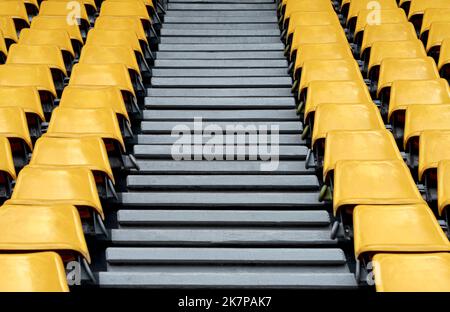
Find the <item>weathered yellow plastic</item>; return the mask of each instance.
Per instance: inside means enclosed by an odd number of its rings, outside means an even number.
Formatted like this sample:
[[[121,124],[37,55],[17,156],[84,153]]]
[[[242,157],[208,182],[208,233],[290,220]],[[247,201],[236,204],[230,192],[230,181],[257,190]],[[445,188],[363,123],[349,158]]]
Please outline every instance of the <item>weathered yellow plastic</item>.
[[[341,206],[372,205],[401,205],[423,203],[424,201],[420,194],[408,168],[403,160],[374,161],[348,160],[341,160],[336,163],[334,173],[333,206],[333,211],[336,216]],[[375,226],[379,225],[374,222]]]
[[[22,108],[18,107],[0,107],[0,136],[10,138],[18,139],[23,140],[30,150],[34,149],[32,143],[30,136],[26,117],[25,112]]]
[[[439,161],[443,160],[450,159],[450,131],[440,130],[428,130],[420,133],[419,146],[419,155],[418,166],[419,180],[422,181],[424,172],[429,169],[437,169]]]
[[[90,264],[90,255],[86,243],[79,214],[77,210],[74,206],[65,204],[53,204],[44,203],[37,205],[19,205],[10,200],[4,204],[0,210],[0,250],[5,251],[25,252],[26,251],[48,251],[63,252],[70,251],[83,256]]]
[[[69,13],[72,13],[73,7],[69,6],[67,1],[62,2],[58,1],[43,1],[40,8],[39,12],[39,16],[61,16],[65,18],[67,23],[70,17]],[[86,23],[89,23],[89,18],[85,6],[79,6],[79,14],[78,18]]]
[[[408,252],[412,253],[417,252],[450,252],[450,242],[439,225],[433,213],[426,203],[421,204],[399,205],[361,205],[354,208],[353,215],[353,223],[355,255],[358,258],[365,253]]]
[[[61,51],[65,51],[69,53],[74,57],[75,55],[73,47],[69,33],[63,29],[45,29],[31,28],[29,29],[23,29],[20,34],[20,38],[18,43],[22,45],[46,45],[57,46]]]
[[[0,135],[0,171],[8,174],[11,178],[15,180],[16,178],[16,173],[14,164],[13,159],[10,143],[7,137],[2,136],[1,132]]]
[[[356,18],[361,10],[382,10],[393,9],[397,8],[397,5],[396,0],[378,0],[375,2],[372,0],[351,0],[350,3],[349,9],[347,17],[347,23],[352,19]]]
[[[309,12],[299,11],[294,11],[291,15],[287,32],[287,38],[294,33],[295,28],[298,26],[327,25],[331,25],[340,26],[339,20],[336,14],[332,12],[328,11]]]
[[[377,292],[450,292],[450,253],[429,253],[407,254],[390,254],[380,253],[375,255],[372,259],[375,283]]]
[[[138,38],[136,34],[133,30],[112,30],[96,29],[92,29],[88,34],[86,42],[87,45],[98,46],[123,46],[128,48],[132,48],[136,53],[143,54]]]
[[[99,137],[60,138],[44,136],[37,140],[30,162],[30,166],[50,166],[73,167],[85,167],[93,171],[97,171],[102,172],[110,178],[114,183],[114,176],[109,161],[104,141]]]
[[[334,170],[336,163],[341,160],[403,160],[403,159],[398,149],[394,138],[391,132],[387,130],[364,130],[360,131],[350,130],[338,130],[328,132],[326,137],[325,150],[323,164],[323,176],[325,182],[329,173]]]
[[[0,16],[8,16],[12,18],[14,19],[12,20],[19,20],[24,23],[28,25],[29,25],[29,20],[28,15],[25,4],[23,1],[17,0],[19,1],[12,0],[10,1],[0,1]]]
[[[13,254],[0,254],[0,292],[68,292],[69,290],[66,278],[65,268],[61,258],[56,252],[39,252],[35,253]]]
[[[442,43],[440,50],[438,65],[438,69],[441,70],[442,70],[444,66],[450,64],[450,37],[443,40]]]
[[[83,46],[83,40],[79,26],[75,24],[74,25],[68,24],[65,16],[43,16],[37,15],[39,16],[34,17],[31,24],[30,28],[33,29],[50,30],[63,29],[67,31],[71,39],[78,42]]]
[[[117,30],[121,31],[126,30],[124,31],[134,30],[139,40],[148,44],[148,41],[146,36],[145,31],[139,18],[131,16],[127,17],[128,16],[99,16],[95,22],[95,29],[100,30]]]
[[[434,22],[432,23],[429,31],[426,49],[428,53],[432,48],[434,48],[439,47],[444,39],[450,37],[450,21],[448,22]]]
[[[15,203],[28,205],[36,203],[55,204],[66,204],[76,206],[89,207],[96,211],[103,219],[104,215],[98,194],[94,176],[90,169],[83,167],[73,167],[25,166],[19,173],[11,198]]]
[[[46,121],[44,115],[38,90],[34,87],[30,86],[18,87],[0,86],[0,107],[19,107],[23,109],[26,114],[34,114],[38,116],[42,121]]]
[[[429,8],[425,10],[422,20],[422,24],[420,32],[421,35],[429,30],[433,22],[450,22],[450,8],[447,9],[443,8]]]
[[[373,25],[379,23],[379,24],[400,23],[407,23],[407,18],[405,13],[403,9],[397,8],[393,8],[391,9],[385,9],[377,11],[364,9],[365,10],[360,10],[357,16],[357,20],[354,33],[355,37],[360,33],[364,31],[367,25]]]
[[[103,1],[100,11],[100,17],[107,16],[135,17],[138,17],[145,28],[147,24],[151,24],[152,22],[146,7],[144,3],[139,1],[135,1],[135,5],[131,5],[131,1],[115,2],[117,1]]]
[[[5,38],[13,41],[16,42],[18,41],[18,38],[16,29],[13,18],[9,16],[1,16],[0,14],[0,30]]]

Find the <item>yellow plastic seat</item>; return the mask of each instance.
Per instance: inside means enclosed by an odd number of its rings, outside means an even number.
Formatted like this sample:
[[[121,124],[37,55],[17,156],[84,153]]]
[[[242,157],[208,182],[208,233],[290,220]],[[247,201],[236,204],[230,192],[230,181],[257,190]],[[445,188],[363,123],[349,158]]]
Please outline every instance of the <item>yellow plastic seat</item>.
[[[293,76],[295,80],[299,80],[302,68],[305,61],[314,60],[325,60],[348,59],[353,59],[353,56],[348,44],[342,43],[327,43],[323,44],[303,44],[299,45],[297,51],[295,59],[294,72]]]
[[[45,136],[37,140],[30,162],[30,166],[77,167],[85,167],[89,169],[94,173],[101,172],[110,178],[114,183],[114,176],[109,161],[105,145],[102,139],[98,137],[61,138],[47,137]]]
[[[61,258],[56,252],[41,252],[37,253],[11,254],[0,254],[0,292],[68,292],[69,290],[66,278],[65,268]]]
[[[416,39],[417,40],[405,41],[386,41],[374,42],[372,46],[368,66],[367,73],[367,77],[372,80],[377,81],[379,72],[379,67],[384,59],[391,58],[426,58],[427,56],[423,45],[420,40]]]
[[[83,46],[84,42],[79,26],[75,24],[74,25],[68,24],[65,16],[43,16],[39,15],[34,17],[31,24],[30,28],[33,29],[50,30],[54,30],[61,29],[66,30],[70,37],[72,42],[73,48],[76,49]]]
[[[373,103],[366,85],[361,81],[312,81],[309,85],[304,110],[304,122],[307,123],[309,118],[315,111],[318,106],[325,103],[348,104],[369,103]]]
[[[326,0],[311,1],[307,0],[301,0],[297,1],[290,1],[286,3],[286,4],[282,21],[283,28],[288,28],[290,18],[292,13],[299,11],[306,12],[324,12],[335,13],[330,1]]]
[[[57,98],[56,90],[51,71],[49,67],[44,65],[30,64],[7,64],[3,65],[0,65],[0,86],[32,86],[38,89],[41,99],[41,103],[44,105],[53,106],[53,98]]]
[[[431,209],[424,203],[416,203],[418,204],[396,205],[361,205],[354,208],[353,215],[353,223],[355,255],[357,259],[362,257],[368,253],[399,253],[450,252],[450,243],[438,223]]]
[[[31,28],[29,29],[24,29],[21,31],[20,38],[18,42],[21,45],[47,45],[56,46],[60,49],[63,54],[63,57],[73,59],[75,55],[71,39],[67,31],[63,29],[53,29],[55,30],[45,29]]]
[[[341,160],[403,160],[395,141],[390,131],[386,130],[371,130],[355,131],[351,130],[345,131],[340,130],[328,132],[326,138],[324,159],[323,166],[323,176],[325,182],[329,174],[333,172],[337,162]]]
[[[88,168],[80,167],[52,167],[46,166],[42,167],[34,166],[26,166],[20,171],[12,194],[11,199],[15,204],[30,205],[39,203],[52,204],[64,204],[76,206],[83,208],[87,207],[93,210],[103,218],[104,216],[97,189],[95,179],[92,172]]]
[[[86,11],[90,17],[94,15],[97,11],[98,10],[97,7],[96,2],[93,0],[74,0],[85,7]],[[67,0],[45,0],[48,1],[55,1],[62,2],[66,3],[70,1]],[[69,0],[71,1],[73,0]]]
[[[336,163],[334,173],[333,206],[334,215],[337,215],[340,209],[347,207],[351,208],[357,205],[400,205],[425,203],[412,177],[408,168],[403,160],[390,160],[376,161],[368,160],[364,161],[358,160],[341,160]],[[378,225],[375,221],[373,224]]]
[[[139,40],[143,44],[148,45],[148,42],[145,31],[138,17],[128,16],[130,17],[124,16],[123,17],[117,16],[99,16],[95,22],[95,29],[100,30],[106,30],[125,31],[134,30]]]
[[[408,58],[402,59],[390,58],[384,59],[381,63],[378,83],[377,88],[377,96],[379,97],[381,92],[385,89],[390,88],[393,82],[397,80],[426,80],[439,79],[440,77],[435,62],[430,56],[426,58]]]
[[[374,269],[374,274],[376,289],[377,292],[450,292],[450,254],[446,253],[430,253],[408,254],[391,254],[379,253],[374,256],[372,260]]]
[[[418,138],[423,131],[428,130],[450,130],[450,124],[448,121],[450,117],[450,103],[448,104],[422,105],[409,105],[406,110],[405,119],[405,126],[403,140],[405,150],[411,139]]]
[[[0,63],[4,63],[7,57],[8,53],[8,51],[5,39],[0,29]]]
[[[290,58],[292,59],[293,56],[302,44],[338,43],[348,44],[347,39],[343,30],[340,26],[332,25],[313,25],[311,26],[297,26],[294,30],[291,48],[290,49]]]
[[[17,42],[18,40],[17,31],[14,22],[13,18],[9,16],[1,16],[0,14],[0,31],[2,32],[6,42],[7,46],[9,46],[13,43]]]
[[[143,26],[146,31],[149,32],[152,22],[146,7],[144,3],[140,1],[125,1],[121,2],[113,1],[103,1],[100,11],[100,17],[110,16],[127,17],[137,17],[140,19]]]
[[[450,80],[450,38],[447,38],[442,41],[442,43],[440,51],[438,64],[438,68],[441,74],[441,76],[449,80]]]
[[[132,48],[124,46],[100,46],[87,44],[83,49],[80,57],[79,64],[112,64],[121,63],[126,65],[131,75],[139,78],[140,80],[141,75],[138,63],[137,64],[136,56]]]
[[[385,127],[378,110],[374,104],[324,104],[319,105],[316,109],[314,119],[314,126],[312,136],[312,146],[313,148],[317,141],[325,139],[328,132],[335,130],[384,130]]]
[[[310,82],[315,81],[363,81],[363,79],[358,65],[354,59],[347,59],[343,60],[313,60],[305,61],[303,65],[302,73],[298,89],[299,98],[303,93],[306,92]]]
[[[0,173],[2,172],[7,174],[11,179],[15,180],[16,178],[16,174],[10,143],[7,137],[3,136],[0,132]],[[0,181],[2,180],[0,177]]]
[[[66,108],[58,107],[53,112],[46,136],[57,137],[71,137],[90,136],[101,137],[105,140],[110,140],[118,143],[123,151],[125,151],[125,145],[121,133],[116,114],[112,109],[106,108],[84,109]]]
[[[419,159],[418,163],[419,177],[419,181],[423,181],[424,173],[428,170],[433,169],[437,169],[439,162],[442,160],[450,159],[450,131],[432,130],[429,130],[421,132],[419,142]]]
[[[433,22],[431,25],[429,32],[428,37],[426,48],[426,50],[429,54],[435,50],[439,50],[441,44],[444,39],[449,38],[450,38],[450,22]]]
[[[26,115],[23,109],[19,107],[0,107],[0,136],[6,137],[10,140],[18,140],[22,142],[32,151],[33,147],[29,132]]]
[[[130,94],[134,99],[135,93],[127,67],[123,64],[101,64],[97,65],[87,64],[76,64],[73,68],[71,78],[69,82],[69,86],[114,86],[119,88],[124,93]]]
[[[291,42],[294,31],[297,26],[304,26],[323,25],[321,26],[329,25],[333,25],[340,28],[340,23],[338,18],[336,14],[332,12],[326,11],[312,12],[296,11],[293,12],[289,21],[286,38],[286,44]]]
[[[59,107],[70,108],[111,108],[117,114],[128,121],[130,120],[121,92],[117,87],[101,87],[79,86],[67,86],[62,95]]]
[[[390,95],[388,117],[390,121],[394,114],[400,111],[404,112],[409,105],[416,104],[439,104],[450,103],[450,90],[447,81],[444,79],[436,79],[432,80],[397,80],[392,83]]]
[[[6,64],[34,64],[47,65],[52,71],[54,79],[55,78],[60,76],[67,77],[67,72],[64,61],[61,51],[57,46],[43,45],[14,44],[13,44],[10,48],[9,52],[9,56],[7,60]]]
[[[111,30],[94,29],[89,32],[86,43],[87,45],[98,46],[124,46],[128,48],[132,48],[135,52],[135,53],[144,57],[137,35],[131,30],[119,30],[121,31]]]
[[[149,14],[150,16],[150,13],[156,13],[155,8],[152,0],[115,0],[109,0],[107,1],[114,2],[112,1],[121,2],[128,2],[131,4],[129,5],[136,3],[136,2],[140,3],[142,2],[146,7]]]
[[[84,236],[79,214],[76,208],[72,205],[62,204],[21,205],[15,204],[11,201],[7,201],[0,210],[0,250],[9,252],[40,251],[54,251],[66,255],[68,251],[76,256],[81,255],[90,263],[90,257]]]
[[[362,39],[363,33],[367,25],[384,24],[406,23],[408,21],[406,15],[402,9],[398,8],[392,8],[394,9],[389,9],[377,11],[364,9],[359,11],[354,29],[349,30],[353,36],[353,42],[360,44]]]
[[[428,36],[428,32],[430,28],[432,23],[437,22],[450,22],[450,8],[447,9],[443,8],[429,8],[427,9],[426,9],[423,15],[422,21],[422,25],[420,31],[420,37],[425,43]]]
[[[16,30],[21,30],[21,29],[29,26],[30,22],[24,1],[16,1],[12,0],[10,1],[0,1],[0,16],[7,16],[13,18],[15,24]]]
[[[393,41],[395,42],[409,40],[413,40],[417,39],[416,33],[414,28],[411,23],[396,23],[394,24],[368,25],[365,28],[360,50],[360,55],[362,60],[368,60],[370,55],[370,49],[374,42],[381,41]]]
[[[73,8],[67,4],[69,2],[49,1],[43,1],[40,8],[39,16],[60,16],[65,18],[67,24],[78,25],[82,31],[87,32],[89,28],[90,22],[85,6],[80,6],[79,11],[79,16],[72,15],[73,20],[69,21],[72,23],[68,23],[70,16],[69,14],[72,12]]]
[[[448,217],[448,213],[449,215],[448,207],[450,204],[450,192],[449,188],[450,176],[450,160],[449,159],[445,160],[441,160],[438,165],[437,174],[437,179],[438,187],[437,185],[438,197],[438,209],[439,215],[443,215],[445,211]]]
[[[396,1],[397,0],[378,0],[375,2],[371,0],[352,0],[349,6],[349,10],[347,16],[347,26],[351,27],[354,29],[353,25],[355,25],[358,15],[361,10],[381,10],[394,9],[398,7]]]
[[[412,0],[410,6],[409,12],[408,14],[408,18],[415,26],[418,31],[421,29],[422,24],[423,16],[426,10],[431,8],[448,9],[450,8],[450,2],[446,0]]]
[[[34,87],[30,86],[20,87],[16,87],[0,86],[0,107],[19,107],[23,109],[26,115],[30,115],[35,116],[41,121],[45,121],[45,118],[40,99],[38,90]]]

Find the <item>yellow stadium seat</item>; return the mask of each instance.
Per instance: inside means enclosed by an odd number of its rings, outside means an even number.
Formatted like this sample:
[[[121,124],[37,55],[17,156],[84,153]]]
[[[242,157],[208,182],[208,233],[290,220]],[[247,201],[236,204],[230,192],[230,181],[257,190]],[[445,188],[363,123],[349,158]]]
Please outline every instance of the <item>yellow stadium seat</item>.
[[[131,30],[112,30],[94,29],[89,32],[86,43],[87,45],[96,46],[124,46],[127,48],[132,48],[136,55],[137,60],[139,64],[140,68],[149,68],[145,60],[145,54],[144,54],[137,36],[136,33]]]
[[[341,104],[373,103],[365,83],[361,81],[312,81],[309,86],[307,92],[304,110],[304,123],[309,124],[314,118],[314,113],[317,107],[322,104],[332,103]]]
[[[377,11],[364,9],[364,10],[359,11],[356,22],[356,24],[350,31],[351,37],[354,42],[359,45],[361,44],[364,31],[367,25],[384,24],[407,23],[407,18],[403,10],[398,8],[392,8],[394,9],[389,9]]]
[[[11,194],[12,188],[12,181],[16,179],[16,172],[10,143],[7,137],[5,137],[0,134],[0,201],[9,198]]]
[[[126,106],[120,90],[115,87],[101,87],[79,86],[67,86],[64,91],[60,103],[60,107],[73,108],[110,108],[114,110],[118,116],[128,121],[129,119]]]
[[[152,22],[146,7],[144,3],[139,1],[135,1],[136,5],[131,5],[130,1],[117,2],[115,1],[103,1],[100,11],[100,17],[110,16],[129,17],[138,17],[147,33],[150,33],[151,26]]]
[[[21,145],[25,146],[31,151],[33,147],[28,128],[27,120],[25,112],[22,108],[18,107],[13,107],[0,107],[0,136],[8,138],[13,145],[17,145],[16,142],[21,142]]]
[[[450,131],[434,130],[428,130],[420,133],[419,146],[418,173],[419,181],[423,181],[426,174],[427,170],[436,170],[440,161],[443,160],[450,159]]]
[[[408,15],[408,19],[413,23],[418,33],[420,32],[422,24],[423,16],[426,10],[431,8],[448,9],[450,8],[450,2],[446,0],[412,0],[410,6]]]
[[[450,160],[448,159],[446,160],[441,160],[438,165],[437,174],[437,180],[438,186],[437,184],[438,198],[438,211],[440,216],[446,214],[447,218],[447,226],[449,223],[450,219],[448,207],[450,204],[450,192],[448,187],[450,180]]]
[[[427,56],[423,45],[420,40],[416,39],[417,40],[405,41],[384,41],[374,42],[371,48],[371,51],[369,61],[367,65],[367,77],[373,81],[378,81],[379,68],[383,60],[389,58],[426,58]]]
[[[15,25],[17,31],[19,31],[23,28],[29,27],[30,22],[24,1],[17,0],[17,1],[12,0],[10,1],[0,1],[0,16],[7,16],[13,18]]]
[[[314,126],[312,134],[312,147],[316,148],[315,146],[319,140],[324,140],[328,132],[335,130],[382,130],[386,128],[383,123],[377,108],[374,104],[321,104],[316,109],[314,120]]]
[[[120,89],[125,96],[128,97],[135,98],[135,91],[133,87],[127,67],[123,64],[100,64],[96,65],[88,64],[76,64],[73,68],[71,78],[69,82],[69,86],[114,86]]]
[[[6,64],[35,64],[44,65],[50,68],[54,84],[57,91],[60,95],[64,87],[64,79],[68,76],[65,64],[61,50],[56,46],[40,45],[13,44],[10,48],[8,58]]]
[[[18,43],[22,45],[46,45],[57,46],[61,51],[67,70],[71,69],[73,60],[75,57],[75,52],[72,44],[71,39],[67,31],[63,29],[56,29],[52,30],[48,29],[40,29],[35,28],[31,29],[24,29],[21,31],[20,38]]]
[[[147,36],[143,27],[143,26],[138,17],[128,16],[99,16],[95,22],[95,29],[100,30],[116,30],[123,31],[134,30],[138,38],[141,43],[141,47],[148,44]]]
[[[430,28],[427,41],[426,50],[429,55],[434,57],[437,62],[439,58],[439,53],[441,45],[444,39],[450,38],[450,22],[433,22]]]
[[[89,29],[90,25],[90,21],[85,6],[79,6],[79,16],[75,15],[76,14],[70,15],[71,11],[72,13],[73,8],[65,2],[53,1],[43,1],[40,8],[39,16],[51,16],[64,17],[66,24],[78,26],[80,29],[82,36],[85,37]]]
[[[297,83],[300,81],[301,74],[301,70],[305,61],[312,60],[325,60],[348,59],[353,59],[353,56],[348,44],[342,43],[327,43],[323,44],[303,44],[299,45],[296,54],[293,75],[294,78]]]
[[[373,161],[369,160],[365,161],[341,160],[336,163],[334,171],[333,206],[334,215],[338,214],[340,209],[347,207],[351,208],[357,205],[384,205],[388,204],[393,205],[415,204],[424,202],[411,175],[409,170],[403,160]]]
[[[100,137],[81,137],[67,138],[49,137],[45,136],[37,140],[30,162],[30,166],[45,166],[80,167],[85,167],[91,170],[96,178],[99,172],[111,179],[114,183],[114,176],[109,161],[108,156],[104,142]]]
[[[397,205],[362,205],[355,207],[353,214],[353,222],[354,240],[355,258],[362,261],[370,260],[371,255],[378,253],[419,253],[450,252],[450,243],[435,218],[433,213],[429,207],[425,204],[417,203],[419,204]]]
[[[311,12],[297,11],[292,13],[292,15],[289,21],[286,38],[286,43],[291,44],[294,31],[297,26],[306,26],[321,25],[323,26],[328,25],[332,25],[340,28],[340,23],[338,18],[336,14],[332,12],[327,11],[317,12]]]
[[[134,88],[140,90],[144,90],[145,88],[142,81],[142,78],[138,63],[137,62],[136,55],[131,47],[121,46],[101,46],[91,45],[87,44],[83,49],[80,57],[79,64],[115,64],[120,63],[125,65],[128,69]]]
[[[425,80],[440,79],[439,74],[435,63],[433,59],[429,57],[424,58],[401,58],[403,59],[389,58],[385,59],[381,62],[378,82],[377,87],[377,97],[380,98],[382,92],[388,93],[393,82],[397,80]]]
[[[392,124],[394,136],[397,140],[403,137],[405,111],[409,105],[416,104],[441,104],[450,103],[450,90],[447,81],[444,79],[437,79],[433,80],[397,80],[393,82],[391,87],[388,111],[388,116],[387,120]]]
[[[72,25],[68,24],[66,18],[61,16],[39,16],[34,17],[30,27],[33,31],[34,29],[47,30],[66,30],[70,37],[72,44],[74,50],[77,56],[78,56],[81,49],[84,43],[82,35],[80,29],[78,25]]]
[[[423,17],[422,25],[420,31],[420,39],[426,44],[428,36],[428,33],[432,23],[437,22],[450,22],[450,8],[446,9],[442,8],[430,8],[425,10]]]
[[[395,41],[393,42],[408,40],[413,40],[417,39],[416,33],[412,24],[410,23],[396,23],[394,24],[368,25],[365,28],[361,45],[360,51],[361,60],[368,62],[370,55],[370,49],[374,42],[381,41]]]
[[[304,44],[337,43],[348,44],[347,39],[343,30],[340,26],[330,25],[315,25],[311,26],[297,26],[294,31],[292,42],[289,55],[289,56],[292,61],[294,56],[301,45]]]
[[[40,95],[41,101],[45,113],[51,112],[54,104],[53,100],[58,97],[50,68],[44,65],[20,64],[6,64],[4,65],[0,65],[0,86],[31,86],[36,87]]]
[[[413,143],[412,140],[417,140],[422,132],[426,130],[450,130],[450,123],[448,122],[450,119],[450,103],[446,104],[424,105],[409,105],[406,110],[405,119],[405,126],[403,140],[405,151],[409,143],[411,148],[417,144]]]
[[[35,87],[30,86],[26,87],[14,87],[0,86],[0,107],[19,107],[23,109],[25,113],[30,135],[33,138],[38,138],[41,134],[41,123],[46,121],[38,91]]]
[[[332,6],[330,1],[326,0],[311,1],[307,0],[302,0],[298,1],[293,1],[287,2],[285,8],[282,19],[280,21],[283,28],[288,28],[290,18],[292,13],[299,11],[308,12],[325,12],[334,13],[334,10]]]
[[[377,292],[450,292],[450,253],[430,253],[408,254],[398,254],[378,253],[373,258],[374,276]]]
[[[116,113],[111,109],[106,108],[86,109],[64,108],[58,106],[53,112],[46,136],[57,137],[72,137],[89,136],[102,137],[105,141],[108,152],[113,151],[120,152],[120,150],[125,151],[125,146],[117,119]],[[119,145],[119,149],[116,149],[117,145]]]
[[[298,88],[298,95],[300,99],[303,93],[305,93],[311,81],[363,81],[363,79],[357,63],[354,59],[346,59],[344,60],[310,60],[304,62],[300,82]]]
[[[94,211],[103,218],[104,216],[98,193],[94,176],[90,169],[82,167],[72,167],[26,166],[20,172],[17,178],[16,184],[12,194],[11,199],[15,204],[30,205],[42,203],[49,204],[64,204],[76,206],[83,212],[87,209]]]
[[[84,236],[79,214],[77,210],[74,206],[70,205],[57,204],[53,205],[43,203],[40,205],[18,205],[9,201],[4,204],[0,210],[0,250],[7,252],[52,251],[64,253],[67,259],[67,252],[72,254],[71,259],[81,256],[90,263],[90,257]]]
[[[8,50],[5,39],[1,30],[0,31],[0,64],[4,64],[6,60],[8,54]]]
[[[37,253],[13,254],[0,254],[0,292],[68,292],[69,290],[66,277],[65,269],[61,258],[56,252],[41,252]]]
[[[109,0],[107,1],[114,2],[112,1],[119,2],[127,2],[131,5],[135,5],[136,1],[140,6],[140,3],[143,3],[146,7],[149,15],[156,12],[155,9],[154,5],[152,0]]]
[[[346,15],[347,21],[347,26],[351,29],[355,29],[356,21],[358,15],[361,10],[382,10],[393,9],[397,8],[396,0],[378,0],[375,2],[371,0],[354,0],[350,2],[349,9],[347,16]]]
[[[448,79],[446,80],[450,80],[450,38],[447,38],[442,41],[442,43],[439,56],[438,67],[442,77]]]
[[[17,42],[18,41],[18,37],[16,27],[13,18],[9,16],[1,16],[0,14],[0,30],[2,33],[4,37],[7,47],[8,47],[13,43]]]
[[[45,0],[48,1],[54,1],[63,2],[67,4],[68,2],[73,1],[77,2],[78,3],[85,8],[87,15],[89,16],[90,22],[93,22],[95,19],[95,15],[97,12],[97,6],[95,1],[93,0],[69,0],[71,1],[65,0]],[[69,5],[68,4],[68,8],[73,9],[75,8],[73,4],[73,3]]]
[[[390,131],[386,130],[369,130],[357,131],[349,130],[345,131],[340,130],[328,132],[326,136],[325,150],[323,166],[323,178],[325,183],[328,176],[333,172],[337,162],[341,160],[403,160],[395,141]]]

